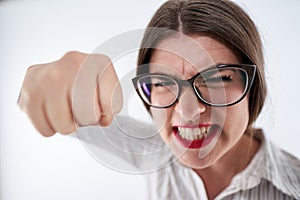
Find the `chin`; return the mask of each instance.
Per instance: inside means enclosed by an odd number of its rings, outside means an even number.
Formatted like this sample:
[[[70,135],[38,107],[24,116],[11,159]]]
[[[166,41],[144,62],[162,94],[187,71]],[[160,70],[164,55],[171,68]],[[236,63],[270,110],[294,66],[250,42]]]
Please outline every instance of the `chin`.
[[[181,155],[175,155],[181,157],[177,157],[179,162],[187,167],[195,169],[204,169],[211,166],[215,163],[217,159],[214,159],[215,157],[212,152],[204,157],[202,159],[199,155],[199,150],[191,150],[187,149],[184,153],[181,153]],[[175,151],[177,151],[176,149]]]
[[[211,149],[205,156],[203,155],[204,149],[196,149],[186,148],[184,147],[180,144],[174,138],[169,140],[168,144],[173,153],[176,157],[180,163],[187,167],[195,169],[203,169],[212,166],[217,160],[216,156],[215,155],[215,149]]]

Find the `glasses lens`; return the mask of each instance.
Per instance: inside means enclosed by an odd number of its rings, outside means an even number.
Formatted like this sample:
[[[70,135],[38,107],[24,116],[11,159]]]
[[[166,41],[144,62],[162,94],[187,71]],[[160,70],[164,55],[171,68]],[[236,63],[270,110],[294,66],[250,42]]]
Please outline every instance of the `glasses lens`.
[[[144,101],[148,104],[152,106],[159,107],[166,107],[172,104],[176,101],[179,88],[177,83],[176,82],[176,81],[169,77],[161,75],[148,75],[140,78],[137,83],[137,89],[140,95]]]
[[[218,68],[209,70],[202,73],[196,78],[193,85],[198,94],[202,99],[208,103],[215,105],[226,105],[234,103],[240,100],[245,94],[248,83],[248,76],[246,71],[240,68],[232,67],[227,67],[225,68]]]

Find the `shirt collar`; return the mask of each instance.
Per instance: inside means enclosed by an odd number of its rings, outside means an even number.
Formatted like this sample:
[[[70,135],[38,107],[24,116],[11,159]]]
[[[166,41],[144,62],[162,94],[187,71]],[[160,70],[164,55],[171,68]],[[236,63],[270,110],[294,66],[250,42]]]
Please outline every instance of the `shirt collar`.
[[[276,188],[291,197],[298,199],[300,198],[299,187],[300,189],[300,161],[296,158],[287,153],[276,146],[266,137],[264,135],[261,129],[257,129],[254,136],[262,142],[260,148],[247,167],[247,168],[233,178],[230,185],[226,190],[231,191],[248,190],[260,184],[261,180],[264,179],[268,181],[273,184]]]

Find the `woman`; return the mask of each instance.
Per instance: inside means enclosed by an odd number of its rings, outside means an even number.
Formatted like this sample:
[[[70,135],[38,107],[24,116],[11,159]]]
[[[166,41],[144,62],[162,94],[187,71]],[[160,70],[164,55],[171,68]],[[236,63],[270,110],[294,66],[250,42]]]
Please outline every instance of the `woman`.
[[[300,161],[276,147],[265,138],[261,130],[254,129],[252,125],[262,109],[266,95],[266,88],[262,47],[257,29],[247,14],[233,2],[222,0],[170,0],[160,7],[148,25],[149,29],[145,32],[138,59],[137,77],[132,79],[137,91],[159,128],[161,137],[180,161],[149,176],[149,197],[153,199],[300,199]],[[92,73],[94,77],[102,77],[98,92],[98,104],[93,104],[92,98],[72,102],[77,109],[73,117],[69,104],[70,98],[57,100],[52,98],[69,96],[79,67],[87,55],[73,51],[57,61],[42,67],[32,67],[25,79],[19,103],[20,107],[26,111],[39,132],[46,136],[52,135],[56,132],[69,133],[75,130],[74,120],[81,125],[93,124],[108,125],[116,112],[120,109],[122,102],[112,100],[115,85],[118,81],[110,61],[105,55],[91,55],[90,64],[102,63],[102,68],[96,67]],[[42,77],[40,80],[49,80],[42,84],[48,90],[47,94],[31,86],[40,82],[32,81],[34,77]],[[90,103],[93,108],[81,107]],[[89,84],[80,84],[84,87],[89,88]],[[69,75],[60,79],[60,74]],[[38,95],[39,100],[30,100]],[[55,94],[48,91],[54,88]],[[60,89],[54,85],[59,86],[65,86]],[[38,106],[35,102],[43,102]],[[112,101],[114,110],[110,106]],[[107,70],[102,70],[107,66]]]

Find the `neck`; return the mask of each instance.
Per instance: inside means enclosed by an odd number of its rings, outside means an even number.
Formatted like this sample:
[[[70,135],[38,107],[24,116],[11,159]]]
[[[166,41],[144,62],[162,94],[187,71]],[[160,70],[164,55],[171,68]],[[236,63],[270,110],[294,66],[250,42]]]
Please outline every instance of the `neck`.
[[[200,176],[203,181],[206,188],[207,194],[209,199],[213,199],[229,185],[233,177],[238,173],[245,169],[248,165],[259,148],[259,142],[250,136],[244,134],[238,143],[218,161],[213,165],[203,169],[194,169],[195,172]]]

